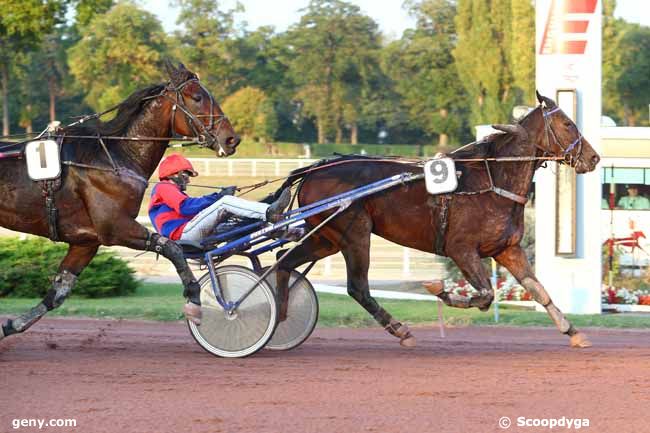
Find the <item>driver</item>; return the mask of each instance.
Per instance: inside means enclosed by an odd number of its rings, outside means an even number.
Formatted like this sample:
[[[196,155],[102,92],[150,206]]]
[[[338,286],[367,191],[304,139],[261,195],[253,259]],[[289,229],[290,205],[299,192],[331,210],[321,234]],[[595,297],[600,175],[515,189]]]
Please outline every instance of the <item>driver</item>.
[[[222,191],[194,198],[189,196],[184,192],[191,178],[198,175],[190,162],[184,157],[178,154],[171,154],[162,161],[159,167],[159,174],[160,182],[153,188],[148,213],[154,227],[158,233],[172,240],[185,240],[199,242],[212,232],[216,224],[223,221],[227,214],[230,214],[245,218],[257,219],[274,223],[282,219],[282,213],[289,204],[291,197],[290,189],[286,188],[275,202],[270,204],[246,200],[233,196],[237,187],[231,186],[223,189]]]

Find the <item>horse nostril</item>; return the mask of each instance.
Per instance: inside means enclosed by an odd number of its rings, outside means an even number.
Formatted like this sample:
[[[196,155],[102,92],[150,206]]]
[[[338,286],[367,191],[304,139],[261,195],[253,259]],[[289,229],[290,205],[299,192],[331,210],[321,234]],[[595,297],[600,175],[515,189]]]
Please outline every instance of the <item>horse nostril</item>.
[[[595,166],[599,163],[600,159],[600,157],[598,155],[594,155],[592,158],[592,162],[593,166]]]
[[[235,136],[231,136],[226,140],[226,144],[230,147],[234,149],[235,148],[239,145],[241,140],[239,136],[237,135]]]

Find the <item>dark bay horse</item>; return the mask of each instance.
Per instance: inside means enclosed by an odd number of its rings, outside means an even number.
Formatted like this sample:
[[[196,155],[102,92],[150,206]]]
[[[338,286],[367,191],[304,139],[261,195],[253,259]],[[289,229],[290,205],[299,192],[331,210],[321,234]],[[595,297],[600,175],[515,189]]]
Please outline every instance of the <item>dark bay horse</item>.
[[[51,191],[59,215],[53,224],[44,204],[44,186],[28,177],[24,159],[0,159],[0,225],[8,229],[56,239],[69,244],[69,250],[60,265],[51,289],[37,306],[1,326],[0,339],[5,336],[25,331],[48,311],[61,305],[72,290],[78,275],[94,257],[100,245],[117,245],[160,253],[174,264],[184,286],[184,296],[190,299],[184,310],[189,319],[198,321],[200,316],[200,288],[185,260],[180,247],[156,233],[152,234],[136,221],[148,181],[161,159],[172,135],[193,136],[222,156],[233,154],[240,140],[214,98],[199,81],[197,76],[182,65],[175,67],[168,63],[169,83],[151,86],[136,92],[119,105],[115,118],[105,123],[97,121],[93,126],[85,123],[58,131],[57,136],[62,137],[61,158],[62,164],[61,183]],[[117,139],[107,137],[142,138],[137,140]]]
[[[591,345],[584,335],[578,332],[553,303],[546,291],[536,278],[520,244],[524,231],[524,206],[535,170],[543,164],[544,158],[561,160],[581,174],[594,170],[600,158],[570,119],[550,99],[537,94],[540,104],[516,125],[494,125],[505,133],[498,133],[448,156],[457,160],[455,168],[461,172],[458,189],[453,193],[434,196],[428,194],[423,180],[405,184],[355,202],[347,209],[289,254],[279,265],[277,276],[281,320],[286,317],[289,272],[302,264],[320,259],[341,251],[347,265],[347,292],[405,346],[415,346],[415,340],[407,327],[396,320],[376,302],[369,292],[368,279],[370,238],[372,233],[404,246],[450,257],[479,294],[470,298],[445,292],[441,284],[429,284],[428,288],[448,305],[463,308],[476,307],[487,311],[494,297],[488,274],[480,259],[491,256],[508,269],[546,310],[561,332],[568,335],[573,347],[585,347]],[[297,195],[301,206],[399,173],[421,171],[423,166],[353,156],[326,161],[293,172],[281,189],[299,182]],[[306,221],[313,228],[329,214],[320,214]],[[485,160],[504,157],[519,157],[507,162]]]

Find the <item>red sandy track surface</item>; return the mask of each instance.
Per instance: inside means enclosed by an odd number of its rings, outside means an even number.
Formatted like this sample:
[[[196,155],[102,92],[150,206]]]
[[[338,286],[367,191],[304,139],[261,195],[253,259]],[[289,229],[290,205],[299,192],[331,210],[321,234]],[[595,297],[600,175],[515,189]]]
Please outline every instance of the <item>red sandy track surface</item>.
[[[203,351],[193,340],[184,324],[101,320],[53,319],[40,321],[27,333],[0,341],[0,432],[40,430],[27,428],[12,429],[12,419],[76,419],[77,428],[49,427],[39,431],[62,432],[160,433],[165,432],[452,432],[464,433],[501,431],[497,425],[499,417],[556,418],[589,418],[590,427],[580,430],[592,432],[650,432],[647,410],[650,405],[650,331],[587,330],[595,346],[586,350],[569,349],[567,338],[550,328],[469,327],[448,329],[447,339],[441,339],[436,328],[414,328],[419,345],[411,350],[401,348],[395,339],[379,329],[318,329],[304,345],[290,352],[262,351],[247,359],[219,359]],[[512,425],[508,432],[563,431],[567,428],[523,428]]]

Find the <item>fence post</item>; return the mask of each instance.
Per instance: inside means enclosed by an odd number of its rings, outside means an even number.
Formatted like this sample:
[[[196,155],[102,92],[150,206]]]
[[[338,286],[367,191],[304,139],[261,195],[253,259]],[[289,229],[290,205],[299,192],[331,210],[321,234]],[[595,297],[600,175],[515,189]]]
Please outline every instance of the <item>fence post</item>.
[[[280,176],[280,162],[281,161],[277,160],[275,162],[275,176]]]
[[[323,273],[324,276],[330,276],[332,272],[332,257],[330,256],[328,257],[326,257],[323,261],[324,266]]]
[[[228,176],[233,176],[233,160],[228,160],[227,162],[228,172]]]
[[[257,162],[256,160],[252,160],[251,165],[251,175],[252,177],[256,177],[257,175]]]
[[[402,247],[403,253],[403,264],[402,268],[403,276],[408,276],[411,274],[410,269],[410,252],[408,248],[406,247]]]

